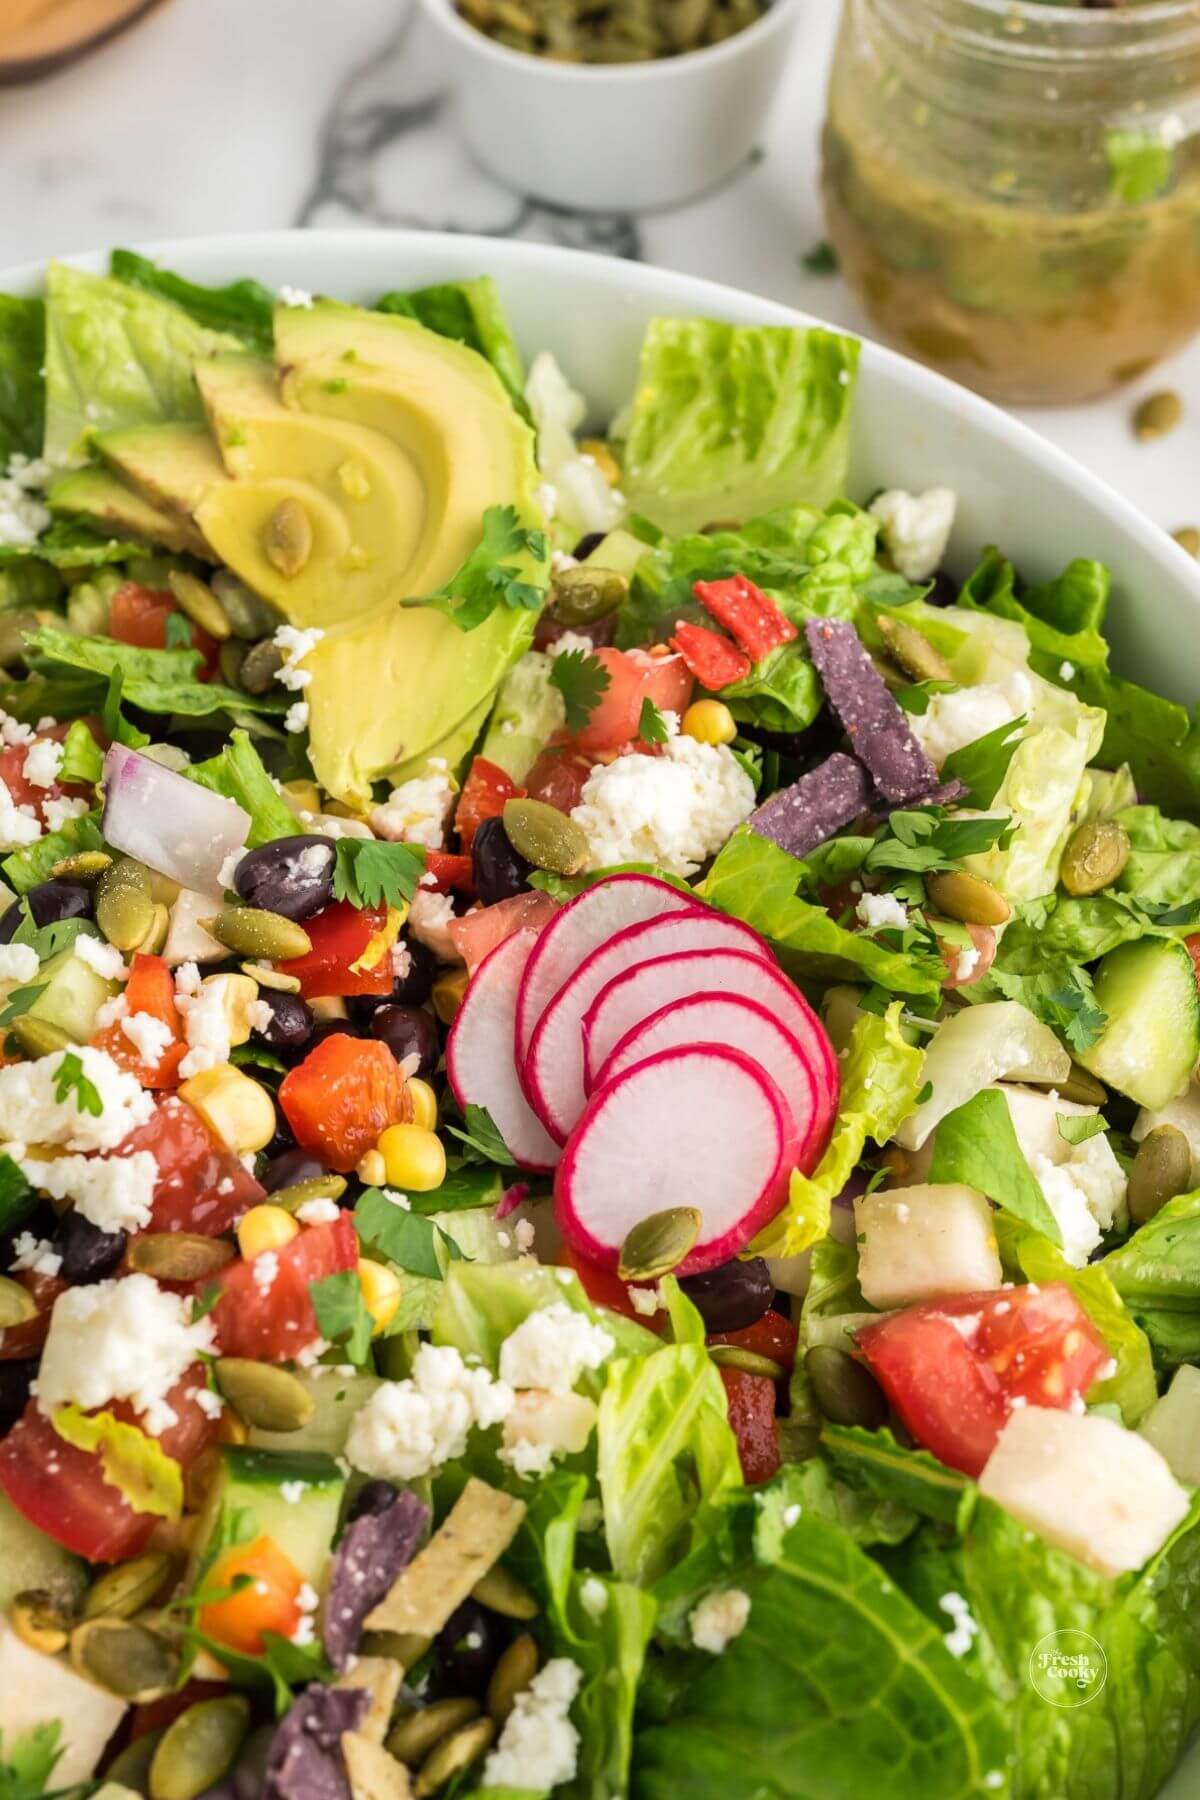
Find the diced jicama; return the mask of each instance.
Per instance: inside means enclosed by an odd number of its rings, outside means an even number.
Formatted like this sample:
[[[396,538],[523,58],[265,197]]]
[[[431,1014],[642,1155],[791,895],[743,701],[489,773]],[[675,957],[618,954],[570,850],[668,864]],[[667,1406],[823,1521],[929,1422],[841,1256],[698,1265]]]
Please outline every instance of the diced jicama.
[[[998,1080],[1008,1079],[1055,1083],[1067,1081],[1071,1059],[1052,1031],[1017,1001],[1000,1001],[966,1007],[946,1019],[936,1030],[926,1050],[922,1074],[930,1095],[899,1127],[894,1137],[906,1149],[919,1149],[943,1117]]]
[[[880,1191],[861,1196],[853,1203],[859,1249],[858,1282],[868,1303],[881,1309],[900,1307],[948,1294],[990,1290],[999,1286],[1003,1278],[991,1208],[985,1197],[975,1189],[957,1182]]]

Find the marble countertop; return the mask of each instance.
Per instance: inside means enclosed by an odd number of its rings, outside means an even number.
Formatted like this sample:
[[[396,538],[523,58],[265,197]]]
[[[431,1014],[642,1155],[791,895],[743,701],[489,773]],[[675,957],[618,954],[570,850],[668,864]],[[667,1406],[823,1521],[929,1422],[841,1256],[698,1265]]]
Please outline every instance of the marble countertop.
[[[0,265],[95,246],[287,225],[336,226],[370,224],[479,232],[562,244],[643,260],[754,290],[861,331],[868,323],[839,277],[806,275],[799,259],[823,234],[817,185],[817,141],[837,0],[810,0],[791,52],[785,83],[752,162],[721,189],[679,210],[639,218],[625,213],[574,214],[510,193],[469,161],[457,138],[448,93],[454,82],[404,0],[169,0],[130,31],[83,62],[35,85],[0,89]],[[1092,406],[1025,412],[1029,421],[1122,490],[1167,529],[1200,521],[1200,344],[1112,400]],[[1137,444],[1128,421],[1138,396],[1168,385],[1196,401],[1169,439]]]

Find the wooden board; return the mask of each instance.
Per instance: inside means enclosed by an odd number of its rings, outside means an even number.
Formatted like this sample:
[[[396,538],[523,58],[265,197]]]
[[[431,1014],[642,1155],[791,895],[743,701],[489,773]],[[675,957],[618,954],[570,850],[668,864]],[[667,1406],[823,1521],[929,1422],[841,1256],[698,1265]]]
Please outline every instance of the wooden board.
[[[162,0],[0,0],[0,83],[15,83],[39,78],[99,46],[151,10]]]

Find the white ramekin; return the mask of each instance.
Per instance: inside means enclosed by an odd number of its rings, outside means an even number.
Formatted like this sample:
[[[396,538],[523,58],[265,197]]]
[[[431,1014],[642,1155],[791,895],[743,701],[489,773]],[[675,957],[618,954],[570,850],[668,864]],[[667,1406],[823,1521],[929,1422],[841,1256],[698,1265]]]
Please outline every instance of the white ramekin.
[[[499,45],[458,15],[453,0],[421,0],[441,45],[458,127],[473,157],[494,176],[522,194],[573,209],[642,211],[671,206],[714,187],[742,164],[761,138],[765,117],[778,87],[803,0],[775,0],[759,21],[717,45],[656,62],[585,66],[550,61]]]

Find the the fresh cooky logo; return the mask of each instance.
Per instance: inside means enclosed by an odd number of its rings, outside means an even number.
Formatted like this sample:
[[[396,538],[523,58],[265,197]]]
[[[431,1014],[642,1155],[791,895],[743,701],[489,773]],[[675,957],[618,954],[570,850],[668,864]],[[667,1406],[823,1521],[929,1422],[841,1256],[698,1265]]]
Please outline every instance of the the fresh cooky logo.
[[[1030,1657],[1029,1672],[1033,1688],[1048,1703],[1061,1708],[1073,1708],[1085,1705],[1096,1698],[1104,1687],[1107,1677],[1107,1660],[1101,1645],[1086,1632],[1075,1629],[1064,1629],[1049,1634],[1037,1643]]]

